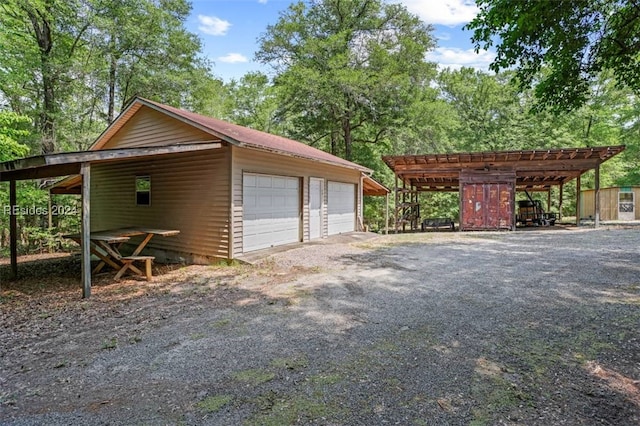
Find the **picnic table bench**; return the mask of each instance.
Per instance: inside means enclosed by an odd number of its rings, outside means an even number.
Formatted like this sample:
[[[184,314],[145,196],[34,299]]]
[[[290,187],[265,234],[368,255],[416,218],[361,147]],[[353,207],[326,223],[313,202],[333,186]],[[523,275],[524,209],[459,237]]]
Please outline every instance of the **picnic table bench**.
[[[433,229],[442,228],[447,228],[451,230],[455,229],[454,221],[450,218],[425,218],[422,222],[421,228],[423,232],[428,228],[435,228]]]
[[[129,227],[118,229],[94,232],[90,234],[90,251],[101,260],[93,271],[94,274],[100,272],[104,266],[109,266],[117,271],[114,279],[118,280],[129,270],[136,274],[144,275],[149,282],[152,278],[151,262],[156,258],[152,256],[139,255],[145,247],[154,236],[161,236],[165,237],[178,235],[180,230],[170,230],[140,227]],[[131,255],[124,256],[120,251],[122,246],[136,236],[144,236],[140,243],[136,246]],[[71,239],[80,244],[81,240],[79,234],[64,235],[64,237]],[[133,264],[136,262],[140,262],[144,263],[144,272]]]

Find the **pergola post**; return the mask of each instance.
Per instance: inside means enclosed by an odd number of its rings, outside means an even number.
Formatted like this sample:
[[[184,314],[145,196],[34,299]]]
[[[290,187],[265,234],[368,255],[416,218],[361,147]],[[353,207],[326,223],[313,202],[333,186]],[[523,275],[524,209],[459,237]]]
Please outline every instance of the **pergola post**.
[[[398,214],[399,196],[398,177],[396,173],[395,180],[395,199],[394,220],[394,228],[396,235],[399,231],[398,226]]]
[[[388,191],[385,195],[385,199],[386,203],[385,208],[385,235],[388,235],[389,231],[388,221],[389,219],[389,194]]]
[[[10,232],[10,252],[11,274],[11,279],[17,278],[17,208],[16,181],[12,179],[9,183],[10,188],[9,199],[9,203],[11,211],[9,212]]]
[[[576,181],[576,226],[580,226],[580,220],[581,210],[580,212],[581,195],[580,190],[581,192],[581,175],[578,175]]]
[[[550,186],[547,192],[547,212],[550,212],[551,210],[551,188]]]
[[[82,275],[83,298],[89,298],[91,294],[91,271],[90,232],[90,163],[82,163],[81,169],[82,185],[82,216],[81,225]]]
[[[559,187],[559,205],[558,220],[559,222],[562,218],[563,197],[563,193],[564,183],[562,182]]]
[[[595,217],[595,227],[598,228],[600,224],[600,165],[598,164],[595,169],[595,188],[594,201],[595,207],[594,205]]]

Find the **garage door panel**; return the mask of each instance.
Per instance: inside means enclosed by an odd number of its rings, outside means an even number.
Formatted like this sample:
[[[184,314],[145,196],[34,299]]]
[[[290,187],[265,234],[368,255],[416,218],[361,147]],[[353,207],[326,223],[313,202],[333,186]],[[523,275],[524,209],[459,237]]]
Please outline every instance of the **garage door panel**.
[[[346,183],[334,182],[328,182],[328,233],[331,235],[346,232],[351,232],[355,230],[355,185]]]
[[[246,252],[283,244],[299,241],[300,214],[299,191],[299,178],[264,175],[245,173],[243,177],[243,251]]]

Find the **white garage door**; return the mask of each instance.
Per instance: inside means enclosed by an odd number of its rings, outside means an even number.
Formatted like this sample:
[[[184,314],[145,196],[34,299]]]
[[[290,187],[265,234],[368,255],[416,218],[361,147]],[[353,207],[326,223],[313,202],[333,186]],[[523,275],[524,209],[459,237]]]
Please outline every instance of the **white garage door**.
[[[346,232],[350,232],[355,230],[355,185],[336,182],[328,182],[328,234],[331,235]]]
[[[299,179],[288,177],[247,173],[243,173],[243,252],[255,250],[300,241],[300,224]]]

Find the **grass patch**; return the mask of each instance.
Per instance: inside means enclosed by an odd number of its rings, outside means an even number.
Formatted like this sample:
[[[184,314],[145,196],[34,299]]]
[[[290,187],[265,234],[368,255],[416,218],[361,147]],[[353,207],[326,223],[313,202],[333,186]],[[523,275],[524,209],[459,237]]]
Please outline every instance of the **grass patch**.
[[[196,408],[204,412],[209,413],[214,413],[218,411],[227,404],[233,400],[232,396],[228,395],[215,395],[206,398],[196,404]]]
[[[118,340],[117,337],[110,338],[112,339],[103,342],[102,347],[103,350],[109,350],[117,348],[118,344]]]
[[[235,380],[249,384],[253,385],[257,385],[271,381],[275,378],[275,373],[266,370],[260,369],[249,369],[233,373],[232,376]]]
[[[344,380],[343,376],[337,373],[327,374],[317,375],[309,377],[309,380],[315,385],[319,385],[323,386],[336,384]]]
[[[288,358],[277,358],[271,361],[271,366],[275,368],[293,370],[300,370],[309,366],[309,362],[306,356],[303,354],[301,355]]]
[[[207,337],[207,335],[203,333],[194,333],[190,335],[190,339],[193,340],[199,340],[203,339]]]
[[[303,397],[294,397],[290,399],[275,400],[271,406],[265,409],[261,412],[248,419],[244,424],[248,426],[278,426],[296,424],[307,424],[317,420],[321,420],[326,423],[327,417],[333,416],[340,411],[323,401],[319,401]]]
[[[500,418],[504,418],[508,413],[526,403],[532,398],[513,384],[501,376],[482,376],[472,388],[474,399],[479,406],[472,410],[473,418],[469,425],[479,426],[491,424],[496,424],[492,421]]]
[[[211,327],[217,329],[221,329],[227,327],[230,323],[231,322],[230,319],[222,319],[211,323]]]

